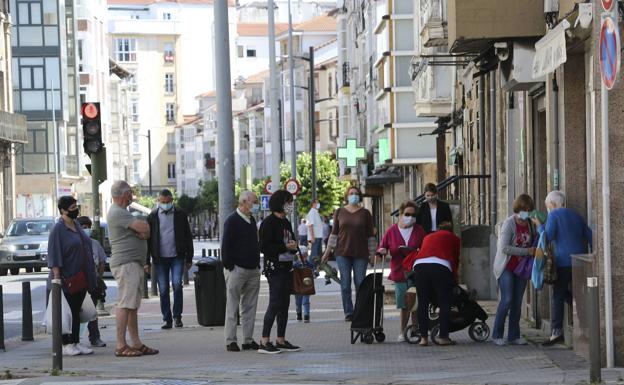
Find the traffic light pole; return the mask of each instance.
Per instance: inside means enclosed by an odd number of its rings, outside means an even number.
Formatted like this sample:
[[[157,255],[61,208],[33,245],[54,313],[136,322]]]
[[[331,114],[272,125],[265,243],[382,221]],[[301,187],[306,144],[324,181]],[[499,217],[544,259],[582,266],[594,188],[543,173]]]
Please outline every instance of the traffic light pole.
[[[99,190],[99,186],[100,182],[99,178],[100,174],[100,167],[106,167],[106,165],[101,165],[99,160],[97,154],[91,154],[91,169],[92,191],[93,213],[93,226],[92,228],[93,236],[99,243],[103,245],[103,237],[100,230],[100,213]]]
[[[311,163],[311,201],[317,200],[317,184],[316,161],[316,142],[315,111],[315,107],[316,103],[315,98],[315,88],[314,57],[314,48],[312,45],[309,49],[309,65],[310,69],[309,92],[309,111],[310,141]]]

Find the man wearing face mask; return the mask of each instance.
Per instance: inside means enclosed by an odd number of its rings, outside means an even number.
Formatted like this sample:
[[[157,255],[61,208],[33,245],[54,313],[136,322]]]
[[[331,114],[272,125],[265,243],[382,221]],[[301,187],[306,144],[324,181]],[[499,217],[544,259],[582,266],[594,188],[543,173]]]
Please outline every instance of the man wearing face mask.
[[[240,192],[238,209],[229,215],[224,223],[221,247],[221,254],[226,284],[226,312],[224,333],[227,351],[234,352],[241,351],[237,342],[237,316],[239,308],[243,334],[242,350],[257,350],[259,346],[254,340],[253,336],[260,282],[260,255],[256,222],[254,217],[259,211],[259,206],[256,194],[248,190]]]
[[[449,204],[438,199],[436,185],[432,183],[427,183],[424,188],[425,202],[421,204],[417,215],[416,222],[417,223],[424,228],[425,232],[428,234],[437,230],[440,223],[447,222],[452,223],[452,215]]]
[[[186,264],[187,269],[191,267],[194,252],[193,245],[193,238],[187,214],[173,205],[173,196],[170,190],[164,189],[160,192],[158,207],[149,214],[147,220],[151,230],[150,239],[148,243],[147,265],[150,265],[150,259],[154,263],[157,275],[161,310],[163,317],[162,329],[171,329],[174,321],[176,329],[183,327],[182,318],[183,302],[182,278]],[[172,313],[170,304],[170,276],[173,289],[174,304]]]

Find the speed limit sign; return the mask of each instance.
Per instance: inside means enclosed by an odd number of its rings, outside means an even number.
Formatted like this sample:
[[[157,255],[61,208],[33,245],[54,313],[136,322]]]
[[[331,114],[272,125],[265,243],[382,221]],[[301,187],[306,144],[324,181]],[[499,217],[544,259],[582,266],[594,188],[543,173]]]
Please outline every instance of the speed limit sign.
[[[289,192],[293,195],[298,195],[301,189],[301,186],[299,182],[295,179],[288,179],[290,180],[286,181],[285,186],[284,185],[285,190]]]

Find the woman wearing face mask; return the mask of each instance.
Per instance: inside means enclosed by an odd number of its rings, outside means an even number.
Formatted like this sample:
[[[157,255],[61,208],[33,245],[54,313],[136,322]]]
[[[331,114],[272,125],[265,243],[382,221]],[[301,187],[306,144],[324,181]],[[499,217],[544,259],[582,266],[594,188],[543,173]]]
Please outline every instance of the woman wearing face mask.
[[[398,248],[405,246],[413,250],[419,249],[426,234],[422,227],[414,222],[417,211],[417,205],[412,201],[406,201],[399,208],[399,216],[398,223],[391,226],[385,233],[379,246],[378,253],[385,255],[389,252],[391,256],[389,279],[395,283],[395,296],[397,309],[400,309],[400,332],[397,339],[400,343],[404,341],[404,336],[403,332],[407,326],[409,315],[409,309],[407,305],[406,297],[408,286],[403,265],[403,260],[406,255]]]
[[[269,304],[264,319],[261,342],[257,353],[274,354],[284,351],[300,351],[299,347],[291,344],[285,338],[292,283],[292,272],[295,255],[299,248],[291,224],[287,218],[293,209],[293,196],[285,190],[279,190],[271,195],[269,202],[270,215],[265,218],[260,228],[259,235],[260,250],[264,255],[264,272],[269,285]],[[275,346],[270,341],[270,336],[273,323],[277,318],[277,336]],[[300,256],[304,262],[305,256]]]
[[[91,241],[77,221],[79,211],[76,200],[70,196],[64,196],[58,199],[58,208],[61,216],[50,232],[48,244],[48,266],[51,270],[50,275],[52,279],[60,279],[62,283],[62,289],[72,313],[72,334],[62,335],[63,349],[63,355],[72,356],[83,354],[92,354],[93,350],[79,343],[80,321],[79,315],[87,290],[95,290],[97,283]]]
[[[528,194],[521,194],[513,202],[513,214],[504,221],[501,228],[493,270],[499,286],[500,294],[500,299],[495,318],[492,336],[493,342],[497,345],[502,346],[507,342],[514,345],[526,345],[526,340],[520,336],[520,323],[522,300],[528,279],[514,273],[523,258],[534,256],[535,252],[534,242],[537,234],[533,224],[529,218],[529,213],[534,210],[534,202]],[[509,313],[509,319],[508,336],[507,341],[503,340],[505,321]]]
[[[376,250],[376,241],[374,237],[373,219],[371,213],[360,205],[362,194],[358,188],[352,186],[347,189],[345,196],[346,206],[337,210],[334,215],[332,232],[329,238],[326,250],[321,261],[326,262],[332,253],[336,256],[336,260],[339,268],[341,281],[341,292],[345,321],[352,322],[353,307],[351,283],[351,272],[357,290],[365,277],[369,259],[374,257]]]

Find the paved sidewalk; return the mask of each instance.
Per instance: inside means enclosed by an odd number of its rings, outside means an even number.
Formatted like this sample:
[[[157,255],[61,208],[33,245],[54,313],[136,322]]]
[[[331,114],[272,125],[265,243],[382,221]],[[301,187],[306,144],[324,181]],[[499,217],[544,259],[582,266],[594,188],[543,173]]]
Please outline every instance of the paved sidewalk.
[[[8,341],[6,352],[0,352],[0,377],[6,369],[17,378],[29,377],[4,384],[39,384],[54,385],[71,383],[108,385],[119,384],[184,385],[223,384],[411,384],[573,384],[588,383],[588,364],[570,350],[563,348],[544,349],[535,345],[497,347],[489,343],[476,343],[469,339],[466,330],[452,334],[458,345],[450,347],[425,347],[395,342],[398,331],[398,312],[390,305],[385,306],[387,342],[380,344],[350,344],[349,325],[343,321],[338,284],[324,285],[324,278],[316,281],[318,294],[312,298],[312,323],[306,324],[296,322],[293,302],[286,338],[304,349],[300,352],[268,356],[250,352],[226,353],[222,327],[202,327],[197,324],[193,285],[184,288],[185,308],[183,329],[160,330],[161,319],[157,297],[145,300],[140,310],[140,329],[145,343],[161,350],[160,355],[134,358],[114,358],[114,316],[100,318],[102,337],[109,345],[104,348],[96,348],[93,356],[64,357],[64,370],[59,377],[50,376],[52,360],[50,335],[37,335],[34,342]],[[268,298],[268,287],[263,279],[260,295],[255,335],[259,336]],[[623,383],[624,374],[621,370],[604,371],[604,378],[611,383]]]

